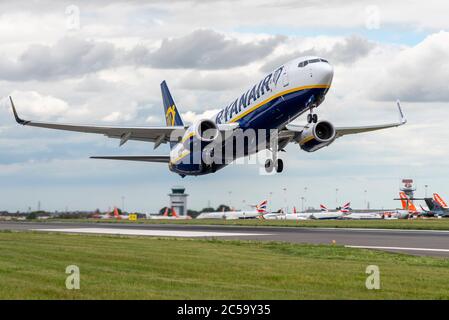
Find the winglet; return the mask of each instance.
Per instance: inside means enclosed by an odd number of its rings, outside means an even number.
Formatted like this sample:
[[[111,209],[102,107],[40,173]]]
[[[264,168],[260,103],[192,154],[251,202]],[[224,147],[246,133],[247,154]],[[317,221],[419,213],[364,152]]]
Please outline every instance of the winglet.
[[[406,124],[407,122],[407,120],[403,112],[401,107],[400,100],[397,100],[397,105],[400,117],[400,121],[401,125]]]
[[[24,120],[19,117],[16,110],[14,103],[11,96],[9,96],[9,97],[11,104],[12,109],[16,122],[23,125],[26,125],[29,121]]]

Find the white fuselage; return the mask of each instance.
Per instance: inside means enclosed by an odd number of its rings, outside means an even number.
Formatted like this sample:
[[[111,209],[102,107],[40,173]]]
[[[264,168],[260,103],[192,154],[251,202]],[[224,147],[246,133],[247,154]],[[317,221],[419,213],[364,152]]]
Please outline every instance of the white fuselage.
[[[192,218],[189,216],[172,216],[154,215],[149,215],[148,214],[147,219],[154,220],[188,220]]]
[[[247,219],[256,218],[263,214],[257,211],[226,211],[224,212],[204,212],[197,216],[196,219],[223,219],[230,220],[243,219]]]
[[[342,219],[355,220],[375,220],[382,219],[382,215],[378,213],[351,213],[342,217]]]
[[[309,213],[290,213],[286,214],[280,213],[268,213],[263,215],[263,219],[270,220],[307,220],[309,219],[311,214]]]
[[[316,212],[310,215],[310,218],[313,219],[322,220],[327,219],[331,220],[332,219],[338,219],[342,217],[342,216],[346,214],[340,211],[337,211],[333,212]]]

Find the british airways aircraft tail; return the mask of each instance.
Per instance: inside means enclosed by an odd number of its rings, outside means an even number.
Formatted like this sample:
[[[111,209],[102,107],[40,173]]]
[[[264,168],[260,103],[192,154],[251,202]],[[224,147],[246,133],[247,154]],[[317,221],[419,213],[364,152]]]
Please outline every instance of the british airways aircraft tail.
[[[163,102],[166,121],[166,125],[169,126],[183,126],[184,124],[173,99],[168,88],[168,87],[165,80],[161,84],[161,89]]]

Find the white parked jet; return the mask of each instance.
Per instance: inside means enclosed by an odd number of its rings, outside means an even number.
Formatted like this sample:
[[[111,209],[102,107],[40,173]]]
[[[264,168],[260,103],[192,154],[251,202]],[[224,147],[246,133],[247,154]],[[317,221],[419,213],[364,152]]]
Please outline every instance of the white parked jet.
[[[179,215],[177,214],[175,209],[173,207],[171,210],[171,215],[169,215],[169,208],[166,208],[163,215],[147,215],[147,219],[154,220],[188,220],[193,219],[188,215]]]
[[[293,213],[282,213],[284,212],[276,213],[268,213],[261,216],[260,217],[261,219],[270,220],[306,220],[310,219],[311,215],[311,213],[301,212],[296,212],[296,208],[294,208]]]
[[[211,212],[204,212],[197,216],[196,219],[224,219],[228,220],[245,219],[252,219],[257,218],[265,213],[266,213],[266,209],[267,201],[265,200],[256,206],[256,210],[251,210],[233,211]]]
[[[311,214],[310,218],[313,219],[323,220],[338,219],[345,215],[349,214],[350,210],[350,202],[347,202],[341,209],[337,211],[329,211],[326,206],[320,204],[321,212]]]

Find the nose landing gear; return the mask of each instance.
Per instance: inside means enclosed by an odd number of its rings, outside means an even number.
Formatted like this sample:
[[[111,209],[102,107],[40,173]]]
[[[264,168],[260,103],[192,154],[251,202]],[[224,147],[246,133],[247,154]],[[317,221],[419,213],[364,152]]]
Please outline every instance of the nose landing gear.
[[[313,109],[317,107],[318,106],[314,95],[313,94],[307,102],[306,105],[310,112],[307,116],[307,122],[310,123],[317,123],[318,121],[318,115],[313,113]]]
[[[317,123],[318,121],[318,115],[313,113],[313,109],[311,107],[310,112],[307,116],[307,122],[310,123]]]

